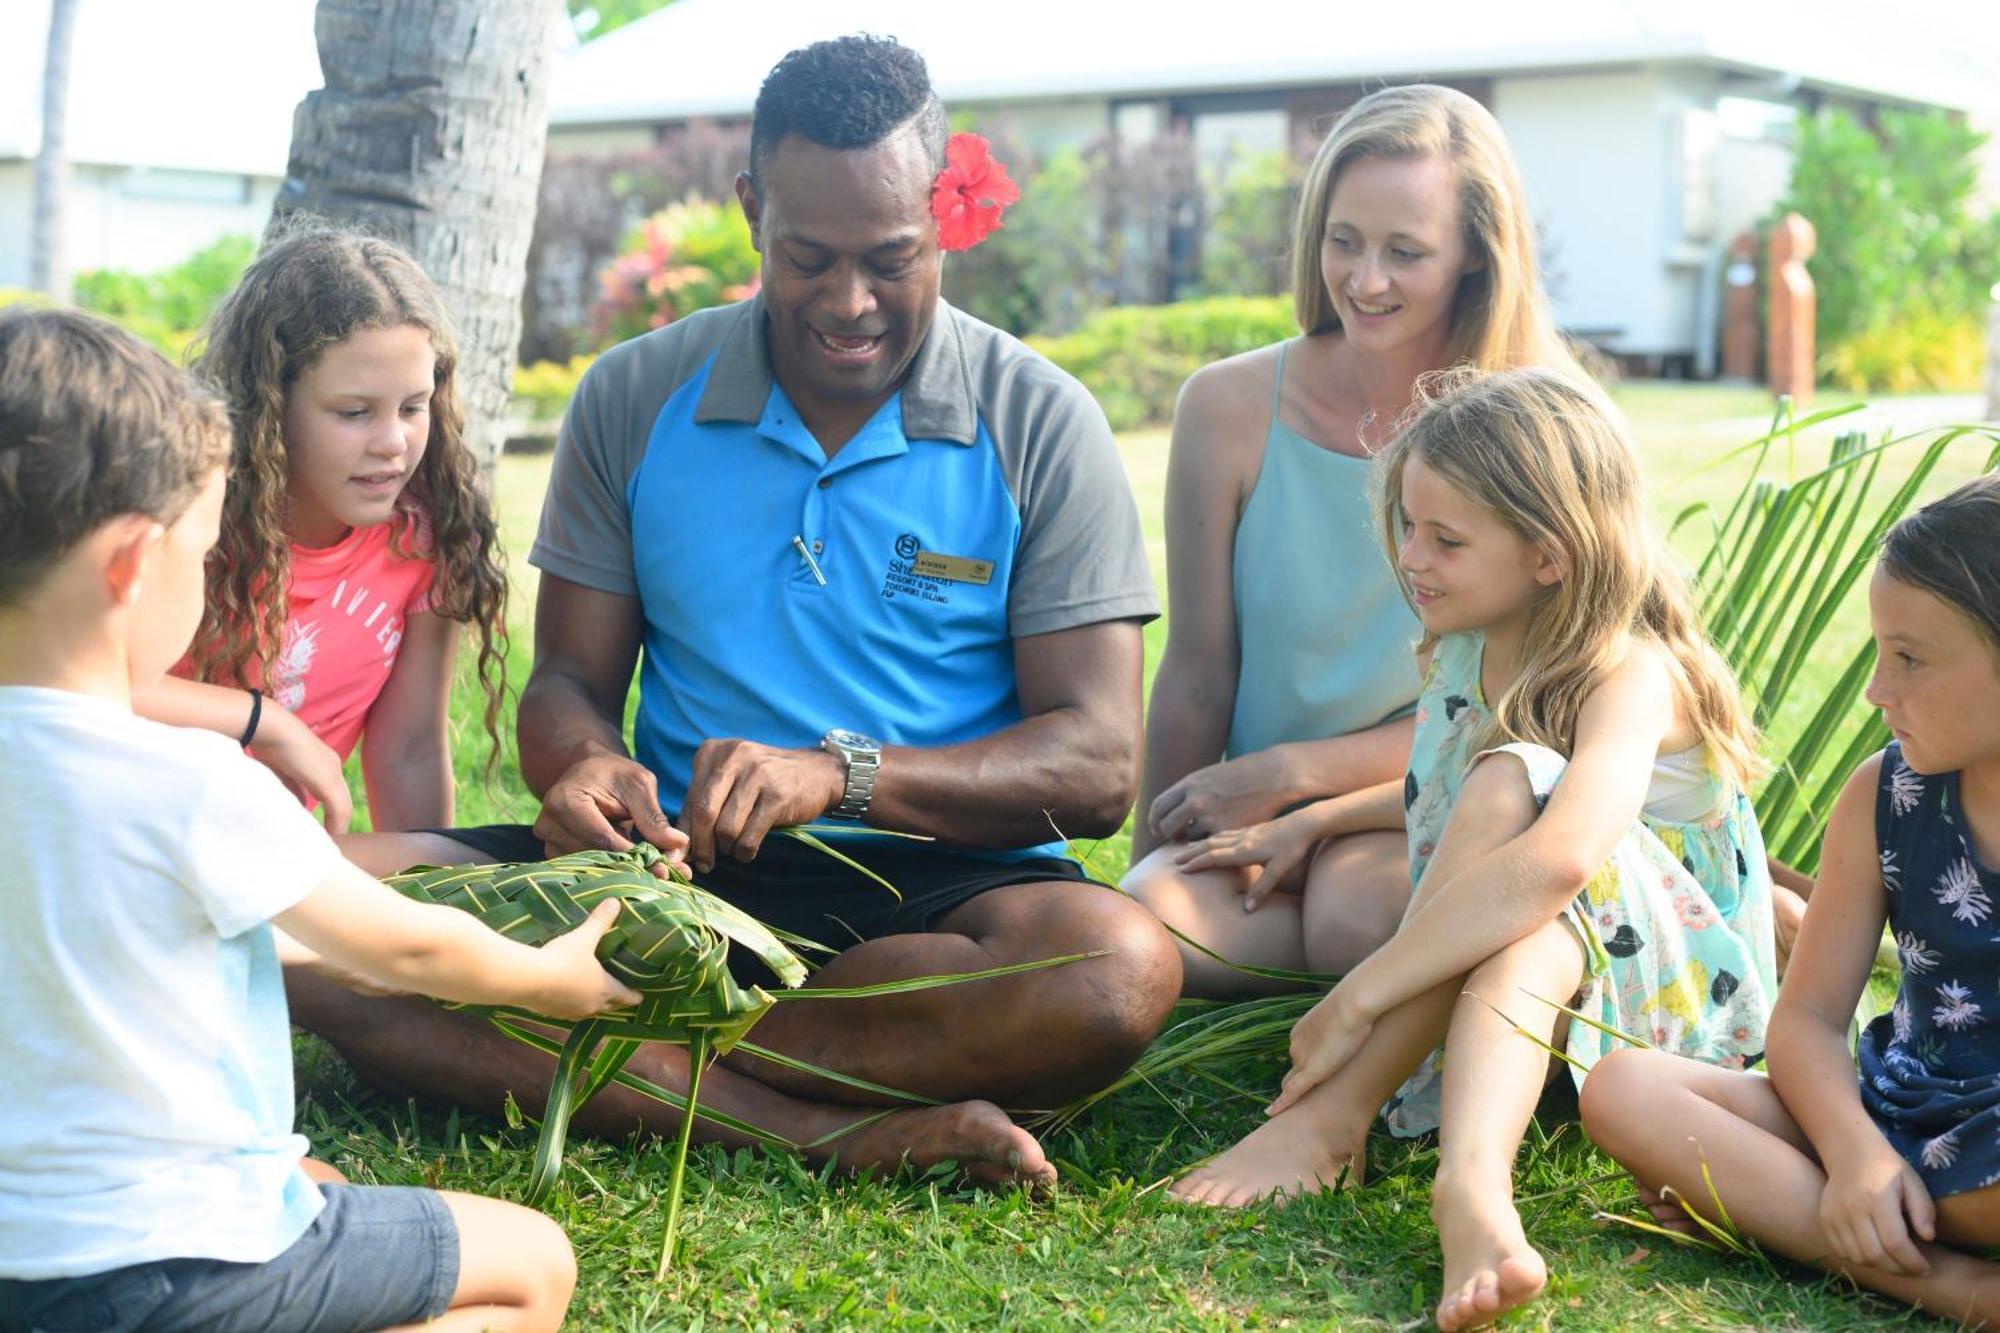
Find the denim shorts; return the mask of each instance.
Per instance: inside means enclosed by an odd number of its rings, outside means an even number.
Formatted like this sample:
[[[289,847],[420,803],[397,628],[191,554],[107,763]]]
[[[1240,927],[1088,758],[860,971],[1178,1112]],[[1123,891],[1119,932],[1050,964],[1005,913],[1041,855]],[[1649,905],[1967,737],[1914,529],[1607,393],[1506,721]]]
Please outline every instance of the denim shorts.
[[[0,1333],[318,1333],[352,1333],[436,1318],[450,1307],[460,1273],[458,1235],[451,1214],[437,1192],[421,1188],[320,1185],[326,1205],[296,1243],[264,1264],[201,1259],[169,1259],[138,1264],[94,1275],[40,1280],[0,1279]]]

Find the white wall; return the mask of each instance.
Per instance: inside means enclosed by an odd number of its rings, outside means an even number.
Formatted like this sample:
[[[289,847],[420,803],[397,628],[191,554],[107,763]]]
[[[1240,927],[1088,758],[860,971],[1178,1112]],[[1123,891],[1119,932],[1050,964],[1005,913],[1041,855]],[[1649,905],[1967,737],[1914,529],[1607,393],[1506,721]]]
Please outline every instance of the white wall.
[[[144,273],[169,267],[230,232],[259,235],[269,218],[279,181],[271,177],[74,164],[66,200],[65,261],[72,273],[98,268],[115,268]],[[0,288],[27,284],[33,162],[0,163]]]
[[[1689,347],[1691,329],[1676,328],[1666,271],[1669,130],[1656,74],[1638,70],[1603,74],[1502,78],[1494,81],[1492,109],[1509,138],[1550,265],[1558,323],[1618,352],[1645,353]]]

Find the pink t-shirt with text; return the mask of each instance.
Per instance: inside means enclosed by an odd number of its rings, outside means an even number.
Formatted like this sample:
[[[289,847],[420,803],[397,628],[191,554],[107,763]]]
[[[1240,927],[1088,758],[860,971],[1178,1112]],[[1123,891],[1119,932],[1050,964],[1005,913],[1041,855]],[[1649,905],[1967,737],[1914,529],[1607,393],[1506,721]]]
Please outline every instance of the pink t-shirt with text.
[[[354,529],[336,545],[319,549],[292,546],[289,593],[289,619],[265,689],[271,699],[296,715],[344,761],[358,744],[369,712],[388,680],[404,635],[407,616],[429,610],[434,567],[430,559],[400,557],[392,548],[392,535],[405,527],[399,520]],[[428,549],[428,526],[419,522],[412,548]]]

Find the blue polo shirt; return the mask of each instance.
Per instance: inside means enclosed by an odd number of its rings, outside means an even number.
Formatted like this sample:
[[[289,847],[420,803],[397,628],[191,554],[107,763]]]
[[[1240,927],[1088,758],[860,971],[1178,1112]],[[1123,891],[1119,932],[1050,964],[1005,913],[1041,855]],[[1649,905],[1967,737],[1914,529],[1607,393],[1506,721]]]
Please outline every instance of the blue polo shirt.
[[[591,368],[566,419],[531,564],[562,578],[639,600],[644,624],[634,755],[658,776],[663,807],[678,810],[703,739],[737,736],[780,747],[814,748],[828,727],[851,727],[894,745],[934,747],[978,739],[1020,721],[1013,640],[1089,623],[1158,614],[1131,493],[1102,414],[1081,386],[1019,342],[942,304],[905,385],[829,460],[769,370],[760,300],[695,316],[611,350]],[[1056,841],[1022,853],[1060,854]]]

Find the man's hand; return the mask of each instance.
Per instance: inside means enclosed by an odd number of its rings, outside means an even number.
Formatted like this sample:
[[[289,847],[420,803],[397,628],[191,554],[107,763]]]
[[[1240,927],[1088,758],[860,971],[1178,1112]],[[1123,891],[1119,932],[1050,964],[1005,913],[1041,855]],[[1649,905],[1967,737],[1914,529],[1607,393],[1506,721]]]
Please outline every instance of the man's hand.
[[[542,807],[533,830],[554,856],[583,849],[627,850],[637,838],[653,844],[672,862],[682,860],[688,845],[688,837],[673,826],[658,804],[656,778],[646,767],[624,755],[598,753],[571,766],[544,793]]]
[[[687,835],[689,859],[699,872],[711,869],[719,855],[729,855],[740,861],[752,861],[772,828],[813,821],[838,804],[845,792],[846,774],[841,759],[823,750],[779,749],[740,739],[705,740],[696,753],[690,787],[680,818]]]

